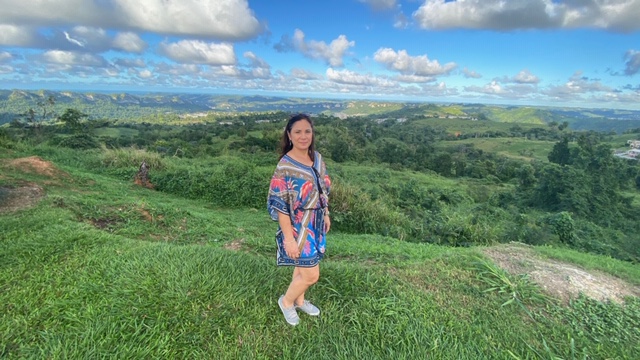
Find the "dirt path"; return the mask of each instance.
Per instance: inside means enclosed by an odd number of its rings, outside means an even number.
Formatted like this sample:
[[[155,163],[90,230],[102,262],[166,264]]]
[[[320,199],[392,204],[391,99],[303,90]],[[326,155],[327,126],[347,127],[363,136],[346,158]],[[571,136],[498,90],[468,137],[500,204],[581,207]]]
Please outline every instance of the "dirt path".
[[[576,265],[542,258],[536,254],[529,245],[513,243],[506,245],[502,245],[485,249],[483,253],[491,259],[504,270],[512,274],[529,274],[531,280],[536,283],[549,294],[565,303],[581,294],[600,301],[614,301],[622,304],[627,296],[640,296],[640,287],[628,283],[616,277],[593,270],[585,270]]]

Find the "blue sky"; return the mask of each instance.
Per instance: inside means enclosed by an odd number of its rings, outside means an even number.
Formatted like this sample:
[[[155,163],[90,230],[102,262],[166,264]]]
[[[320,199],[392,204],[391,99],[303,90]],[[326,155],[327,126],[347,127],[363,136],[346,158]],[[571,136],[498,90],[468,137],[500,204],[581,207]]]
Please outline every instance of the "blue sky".
[[[523,105],[566,106],[640,109],[640,0],[406,0],[296,0],[0,0],[0,88],[75,90],[188,92],[438,102],[488,103]]]

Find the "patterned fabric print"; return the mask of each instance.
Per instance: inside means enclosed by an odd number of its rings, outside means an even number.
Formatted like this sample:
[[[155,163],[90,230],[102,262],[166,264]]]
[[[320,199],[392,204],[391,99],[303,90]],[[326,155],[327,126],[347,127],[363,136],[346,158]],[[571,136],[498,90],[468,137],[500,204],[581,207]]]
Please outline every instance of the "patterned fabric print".
[[[288,215],[293,226],[294,236],[300,250],[300,257],[294,260],[288,257],[284,249],[284,236],[279,226],[276,236],[278,265],[291,265],[305,267],[315,266],[324,256],[326,244],[326,234],[324,230],[324,214],[326,210],[331,183],[320,154],[316,152],[314,166],[320,177],[319,182],[312,168],[296,161],[287,155],[282,158],[278,164],[271,180],[267,205],[268,210],[272,219],[278,221],[278,212]],[[322,195],[318,189],[318,183],[322,188]]]

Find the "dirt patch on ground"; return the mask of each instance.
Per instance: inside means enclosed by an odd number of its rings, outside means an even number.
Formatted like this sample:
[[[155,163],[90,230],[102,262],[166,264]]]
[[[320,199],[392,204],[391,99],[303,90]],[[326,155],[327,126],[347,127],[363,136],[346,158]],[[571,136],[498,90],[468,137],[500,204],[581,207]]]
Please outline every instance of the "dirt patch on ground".
[[[29,183],[18,187],[0,187],[0,214],[14,212],[23,209],[32,207],[39,202],[39,201],[45,194],[44,190],[36,184]]]
[[[510,244],[484,249],[483,253],[490,258],[499,266],[511,274],[528,274],[531,280],[536,283],[545,291],[552,296],[566,303],[571,299],[577,297],[581,293],[598,301],[614,301],[618,303],[623,303],[626,296],[640,296],[640,287],[632,285],[616,277],[597,271],[583,269],[576,265],[539,257],[530,247],[524,244]]]
[[[236,251],[240,251],[243,247],[245,240],[244,238],[239,238],[241,239],[235,239],[230,242],[226,243],[225,243],[223,247],[226,249]]]
[[[28,157],[15,159],[8,161],[5,166],[10,167],[25,173],[33,173],[53,178],[68,178],[69,176],[67,173],[58,169],[50,162],[44,160],[37,156]]]

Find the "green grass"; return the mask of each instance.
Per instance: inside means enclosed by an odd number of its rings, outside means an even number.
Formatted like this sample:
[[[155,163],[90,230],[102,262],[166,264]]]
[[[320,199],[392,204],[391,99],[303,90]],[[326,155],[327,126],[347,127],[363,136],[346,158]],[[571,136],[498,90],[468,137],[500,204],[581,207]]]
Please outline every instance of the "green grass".
[[[324,312],[317,318],[303,316],[300,326],[288,327],[281,315],[275,301],[289,283],[292,269],[276,268],[274,234],[276,227],[264,209],[224,209],[202,201],[188,200],[137,187],[128,182],[86,172],[70,153],[61,152],[44,159],[57,158],[56,167],[70,175],[65,179],[25,173],[0,165],[3,184],[33,181],[43,186],[48,195],[35,207],[0,217],[0,358],[14,359],[23,358],[208,358],[413,359],[470,359],[609,358],[632,359],[640,357],[640,335],[637,330],[638,306],[632,303],[622,318],[610,318],[622,310],[612,305],[583,305],[565,308],[550,303],[519,306],[505,305],[502,295],[492,291],[474,264],[480,252],[473,248],[454,248],[404,242],[382,236],[330,233],[328,253],[321,266],[321,280],[307,294]],[[636,267],[596,256],[584,257],[573,254],[577,262],[600,263],[601,270],[639,279]],[[582,319],[592,313],[599,326],[607,326],[607,331],[591,328]],[[1,157],[15,157],[27,154],[5,153]]]
[[[111,127],[106,128],[99,128],[93,130],[95,136],[105,136],[117,138],[120,137],[132,137],[138,135],[139,131],[135,129],[125,128]]]
[[[537,160],[547,162],[548,160],[547,156],[552,149],[556,142],[550,141],[529,140],[521,138],[472,138],[455,141],[443,142],[438,145],[446,148],[455,147],[464,144],[473,144],[475,148],[481,149],[486,152],[493,153],[515,159],[524,160]]]

